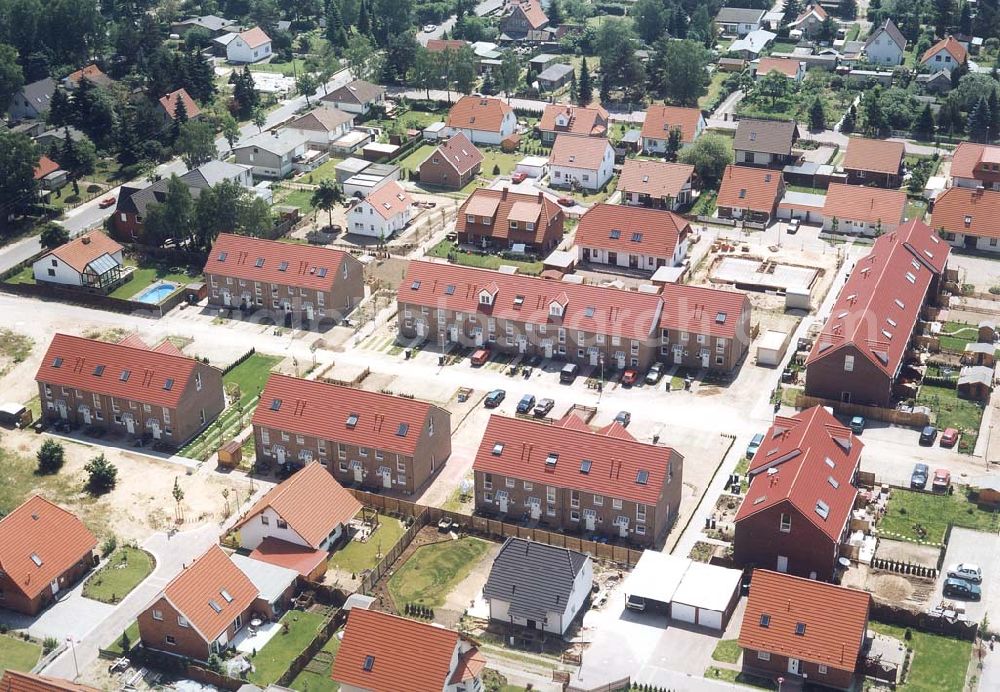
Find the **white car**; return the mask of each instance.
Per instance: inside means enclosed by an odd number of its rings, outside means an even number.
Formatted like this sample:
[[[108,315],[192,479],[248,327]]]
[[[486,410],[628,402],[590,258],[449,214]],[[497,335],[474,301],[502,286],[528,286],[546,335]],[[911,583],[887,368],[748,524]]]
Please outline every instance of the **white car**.
[[[947,576],[953,578],[959,578],[977,584],[981,583],[982,579],[982,575],[981,568],[977,565],[970,563],[959,563],[950,566],[947,571]]]
[[[427,24],[423,26],[423,31],[426,33],[431,33],[435,31],[438,27],[434,24]]]

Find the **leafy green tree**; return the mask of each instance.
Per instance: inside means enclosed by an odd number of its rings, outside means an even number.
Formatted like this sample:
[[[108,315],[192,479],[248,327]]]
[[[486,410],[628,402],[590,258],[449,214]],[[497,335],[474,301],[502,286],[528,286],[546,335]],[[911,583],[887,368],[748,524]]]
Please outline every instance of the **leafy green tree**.
[[[575,69],[570,73],[569,94],[569,99],[571,103],[576,103],[579,101],[578,86],[578,82]]]
[[[955,0],[933,0],[934,7],[933,11],[935,31],[938,36],[945,36],[953,24],[955,11]]]
[[[66,170],[72,183],[75,195],[79,195],[79,181],[82,177],[93,173],[96,166],[97,157],[95,145],[88,138],[81,138],[78,142],[72,138],[67,127],[64,131],[64,136],[57,160],[61,167]]]
[[[822,41],[831,41],[836,35],[837,25],[834,19],[828,14],[821,23],[817,33],[817,38]]]
[[[857,0],[841,0],[841,1],[838,7],[838,17],[847,21],[854,21],[857,17],[858,9]]]
[[[73,109],[73,105],[67,93],[64,89],[58,87],[54,90],[50,100],[49,109],[47,116],[47,121],[49,125],[58,127],[75,123],[75,114]]]
[[[188,121],[179,128],[178,136],[175,142],[175,151],[182,159],[190,170],[216,158],[218,153],[215,142],[215,130],[208,122],[200,121]]]
[[[664,37],[667,32],[668,22],[670,18],[665,4],[660,0],[637,0],[629,13],[632,18],[638,34],[647,44],[651,44]]]
[[[329,226],[333,226],[332,213],[341,200],[343,195],[336,183],[330,179],[323,179],[313,193],[311,200],[312,206],[318,209],[323,210],[328,212]]]
[[[593,98],[593,87],[592,80],[586,57],[583,57],[581,67],[579,80],[577,86],[578,104],[584,106],[588,106],[591,102]]]
[[[390,36],[385,51],[385,58],[382,70],[383,81],[394,84],[400,84],[405,82],[406,76],[415,63],[419,46],[412,32],[407,32],[402,34]]]
[[[666,145],[665,160],[669,162],[673,162],[677,160],[678,155],[682,147],[682,130],[678,127],[674,127],[669,131]]]
[[[818,132],[826,129],[826,116],[824,106],[821,98],[817,96],[810,107],[809,115],[810,119],[810,130]]]
[[[716,36],[715,26],[712,17],[709,13],[706,3],[699,3],[692,14],[687,30],[687,38],[693,40],[701,42],[705,47],[710,48],[714,45]]]
[[[850,134],[855,131],[857,122],[857,110],[854,104],[852,104],[844,116],[840,127],[840,131],[845,134]]]
[[[61,225],[52,221],[45,223],[40,234],[39,239],[41,247],[46,250],[51,250],[67,243],[70,239],[68,231]]]
[[[91,459],[85,466],[84,469],[88,474],[87,489],[92,495],[102,495],[108,493],[116,487],[118,468],[112,464],[103,453]]]
[[[889,128],[888,122],[882,107],[881,98],[882,91],[880,87],[877,87],[866,94],[862,101],[862,110],[864,117],[864,130],[868,135],[876,137],[881,137],[885,135]]]
[[[698,138],[693,144],[682,151],[679,157],[680,161],[694,166],[696,173],[706,186],[711,187],[716,185],[721,178],[726,168],[733,160],[732,139],[721,135],[706,134]]]
[[[0,229],[6,226],[8,216],[22,211],[35,201],[36,183],[34,177],[34,169],[38,161],[39,155],[37,147],[31,139],[22,133],[16,133],[4,128],[0,128]]]
[[[241,134],[238,123],[234,117],[228,113],[224,113],[220,120],[220,127],[223,136],[229,145],[231,150],[235,144],[240,138]]]
[[[18,92],[24,84],[24,76],[22,68],[18,63],[18,54],[14,47],[0,43],[0,113],[5,112],[9,107],[14,94]]]
[[[497,83],[501,91],[505,93],[509,102],[511,96],[517,89],[521,80],[521,66],[519,58],[516,52],[511,50],[504,53],[501,62],[497,71]]]
[[[802,0],[786,0],[784,6],[782,23],[787,24],[795,20],[803,11],[803,5]]]
[[[262,132],[263,127],[266,125],[266,114],[262,108],[256,108],[251,115],[251,120],[254,125],[258,127],[259,132]]]
[[[43,443],[36,455],[38,466],[38,473],[45,475],[55,474],[63,467],[65,460],[65,452],[62,444],[51,438],[47,438]]]
[[[1000,135],[1000,100],[996,89],[989,93],[987,100],[987,104],[989,108],[990,118],[988,132],[988,141],[995,141]]]
[[[916,121],[913,129],[913,133],[916,139],[922,141],[928,141],[933,139],[935,126],[932,112],[929,104],[925,104],[924,108],[921,112]]]
[[[411,84],[416,87],[425,89],[427,100],[430,100],[430,89],[443,86],[442,73],[437,53],[432,52],[421,46],[418,50],[411,70],[409,79]]]
[[[696,106],[700,97],[707,93],[709,77],[705,69],[711,56],[706,49],[693,40],[670,40],[662,37],[654,46],[654,54],[650,66],[650,77],[654,92],[659,96],[674,104],[685,106]]]
[[[765,75],[757,80],[755,91],[762,96],[770,100],[771,105],[775,104],[777,100],[786,96],[789,90],[789,79],[783,74],[775,70],[772,70]]]
[[[383,57],[377,53],[373,44],[363,33],[352,38],[344,52],[344,59],[355,78],[370,81],[375,80],[377,76],[381,74]]]
[[[559,0],[550,0],[550,2],[546,13],[549,21],[549,25],[555,27],[560,26],[564,21],[562,7]]]
[[[477,61],[473,50],[468,46],[464,46],[457,51],[444,51],[448,53],[454,52],[450,73],[455,85],[456,90],[463,94],[469,94],[473,91],[477,78]]]
[[[961,3],[961,7],[959,23],[959,33],[967,36],[972,35],[972,18],[970,2],[967,0]]]
[[[300,75],[296,81],[296,87],[299,94],[305,96],[306,100],[307,108],[311,108],[311,103],[310,99],[319,87],[319,80],[307,71]]]
[[[238,206],[238,229],[240,234],[256,237],[262,237],[273,229],[273,222],[270,207],[266,201],[252,194],[247,194],[243,203]]]
[[[171,239],[177,247],[181,247],[193,236],[195,225],[195,211],[194,202],[187,186],[176,174],[171,176],[164,199],[163,204],[150,204],[147,208],[147,213],[144,226],[147,235],[161,245]]]
[[[173,116],[173,131],[175,140],[179,136],[182,126],[188,122],[188,113],[183,98],[178,97],[176,101]]]

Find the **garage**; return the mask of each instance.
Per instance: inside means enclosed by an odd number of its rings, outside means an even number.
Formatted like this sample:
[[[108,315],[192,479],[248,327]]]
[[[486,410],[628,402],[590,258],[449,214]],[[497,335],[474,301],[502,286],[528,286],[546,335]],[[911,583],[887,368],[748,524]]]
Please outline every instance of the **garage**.
[[[779,365],[785,354],[789,336],[787,332],[776,330],[767,330],[758,343],[756,351],[756,359],[758,365],[773,367]]]
[[[671,613],[673,621],[696,625],[718,631],[724,630],[739,600],[742,570],[730,569],[698,562],[691,562],[672,596]]]
[[[825,195],[792,191],[787,191],[779,203],[777,214],[778,218],[785,220],[792,218],[798,219],[807,224],[822,224],[824,219],[823,212],[825,201]]]
[[[652,612],[669,615],[673,594],[690,565],[691,560],[646,549],[625,583],[623,588],[626,595],[626,607],[630,610],[642,612]]]
[[[692,606],[674,602],[671,608],[671,619],[678,622],[696,624],[697,614],[697,609]]]

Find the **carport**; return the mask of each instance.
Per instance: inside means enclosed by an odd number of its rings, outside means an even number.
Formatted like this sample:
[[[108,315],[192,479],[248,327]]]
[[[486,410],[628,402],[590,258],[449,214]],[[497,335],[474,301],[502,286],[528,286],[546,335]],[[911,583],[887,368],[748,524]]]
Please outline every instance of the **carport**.
[[[652,609],[669,615],[671,601],[676,590],[691,563],[689,559],[649,550],[645,550],[623,586],[627,598],[635,596],[642,598]]]
[[[720,631],[724,630],[739,600],[739,592],[742,575],[742,570],[730,569],[699,562],[691,562],[673,594],[671,608],[672,620],[701,626]]]

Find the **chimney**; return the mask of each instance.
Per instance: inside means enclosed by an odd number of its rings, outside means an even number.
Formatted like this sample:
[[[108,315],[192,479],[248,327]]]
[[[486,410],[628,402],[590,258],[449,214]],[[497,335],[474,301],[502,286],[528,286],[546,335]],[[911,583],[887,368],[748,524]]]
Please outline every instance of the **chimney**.
[[[279,137],[279,132],[276,128],[275,130],[272,130],[272,136],[276,138]]]
[[[538,200],[539,204],[545,203],[544,202],[544,197],[542,191],[538,191]]]
[[[506,186],[502,188],[502,193],[501,198],[502,200],[506,200],[508,192],[508,188]]]
[[[82,237],[82,244],[87,245],[91,244],[91,237],[88,235],[86,235]]]

